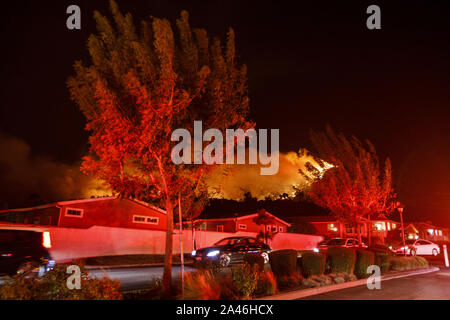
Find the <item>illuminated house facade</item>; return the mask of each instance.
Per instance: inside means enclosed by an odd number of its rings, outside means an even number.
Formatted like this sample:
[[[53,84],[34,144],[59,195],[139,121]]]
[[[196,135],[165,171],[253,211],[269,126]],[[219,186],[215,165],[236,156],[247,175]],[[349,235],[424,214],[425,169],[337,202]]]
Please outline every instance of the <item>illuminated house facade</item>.
[[[257,224],[254,219],[258,217],[258,213],[245,214],[243,213],[239,214],[235,213],[228,216],[221,215],[220,217],[211,217],[211,215],[199,218],[194,220],[195,230],[233,233],[241,231],[246,232],[260,233],[262,231],[266,230],[267,233],[281,233],[286,232],[288,227],[290,227],[289,223],[266,211],[267,215],[272,218],[272,223],[265,225]],[[191,229],[191,223],[183,223],[184,228]]]
[[[445,228],[437,227],[431,224],[431,222],[417,222],[413,223],[408,223],[405,227],[405,235],[407,239],[419,239],[417,238],[425,239],[431,241],[448,241],[450,238],[449,229]]]
[[[313,227],[315,234],[330,238],[339,237],[343,238],[350,237],[357,237],[357,231],[355,227],[348,223],[340,222],[336,218],[329,216],[303,216],[301,217],[296,217],[292,223],[299,225],[309,225]],[[360,226],[361,236],[366,238],[369,234],[369,227],[371,227],[371,233],[370,231],[371,237],[386,238],[389,231],[399,228],[400,223],[386,218],[386,217],[382,215],[375,219],[363,219],[363,222]]]
[[[165,211],[142,201],[126,199],[122,199],[114,197],[106,197],[102,198],[97,198],[69,201],[64,201],[28,208],[12,209],[0,211],[0,221],[21,224],[44,226],[51,226],[71,228],[89,228],[93,226],[98,226],[128,228],[138,229],[165,230],[167,221]]]

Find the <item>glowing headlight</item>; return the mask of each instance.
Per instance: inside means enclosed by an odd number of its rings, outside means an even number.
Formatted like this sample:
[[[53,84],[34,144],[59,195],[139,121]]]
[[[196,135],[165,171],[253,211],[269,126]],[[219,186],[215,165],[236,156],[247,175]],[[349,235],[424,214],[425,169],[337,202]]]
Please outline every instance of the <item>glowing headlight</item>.
[[[318,248],[314,248],[313,251],[317,253],[318,251],[319,253],[319,249]]]
[[[217,256],[220,252],[219,250],[215,250],[210,252],[206,255],[209,257],[212,257]]]
[[[193,250],[191,254],[193,256],[197,255],[196,254],[196,250]]]

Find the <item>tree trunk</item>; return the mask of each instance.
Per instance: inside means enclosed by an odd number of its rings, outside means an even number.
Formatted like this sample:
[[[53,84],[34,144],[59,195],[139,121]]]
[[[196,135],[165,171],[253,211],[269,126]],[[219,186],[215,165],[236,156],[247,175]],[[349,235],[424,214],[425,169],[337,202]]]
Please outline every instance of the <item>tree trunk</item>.
[[[368,224],[367,228],[368,228],[367,232],[368,236],[368,247],[371,247],[371,241],[372,241],[371,237],[372,225],[370,217],[370,215],[368,215]]]
[[[170,200],[171,199],[166,199],[167,226],[166,233],[166,241],[164,263],[164,267],[162,283],[163,285],[163,295],[169,297],[171,293],[172,275],[172,261],[173,239],[173,205]]]
[[[357,221],[356,226],[358,239],[359,245],[359,247],[362,247],[362,243],[361,228],[360,229],[361,224],[358,222]]]

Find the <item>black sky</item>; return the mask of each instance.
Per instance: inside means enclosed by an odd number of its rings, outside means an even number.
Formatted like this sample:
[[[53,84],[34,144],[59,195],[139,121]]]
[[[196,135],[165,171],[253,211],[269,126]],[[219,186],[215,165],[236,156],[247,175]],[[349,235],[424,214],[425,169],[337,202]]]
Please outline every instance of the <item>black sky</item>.
[[[279,128],[282,151],[296,150],[301,147],[309,147],[308,129],[322,130],[327,123],[337,130],[371,140],[382,157],[389,156],[392,160],[396,187],[410,217],[450,224],[450,24],[450,1],[421,1],[169,1],[118,1],[122,11],[132,12],[136,22],[150,15],[164,17],[174,21],[183,8],[190,12],[192,26],[206,28],[210,34],[224,37],[229,25],[235,29],[240,60],[248,65],[252,116],[259,128]],[[107,13],[107,1],[55,1],[43,0],[10,2],[2,4],[0,23],[1,41],[0,132],[23,139],[31,146],[33,153],[45,155],[68,164],[76,163],[87,151],[87,134],[84,130],[84,117],[70,100],[65,82],[76,59],[87,61],[86,40],[94,30],[93,9]],[[66,7],[77,3],[82,9],[82,31],[66,30]],[[380,5],[382,13],[382,29],[373,31],[366,29],[366,7],[371,4]]]

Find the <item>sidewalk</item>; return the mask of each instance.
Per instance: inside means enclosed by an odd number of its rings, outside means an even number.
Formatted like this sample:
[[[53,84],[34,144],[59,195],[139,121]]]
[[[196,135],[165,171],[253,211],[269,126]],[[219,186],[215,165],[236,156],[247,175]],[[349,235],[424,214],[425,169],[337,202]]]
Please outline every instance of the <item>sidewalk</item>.
[[[294,300],[316,295],[339,290],[350,288],[367,284],[367,279],[361,279],[355,281],[347,282],[340,284],[336,284],[322,287],[306,289],[298,290],[260,298],[255,300]],[[430,273],[439,271],[440,269],[436,267],[421,269],[409,271],[397,272],[384,275],[381,276],[381,281],[383,281],[417,275]]]

